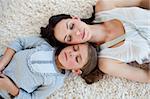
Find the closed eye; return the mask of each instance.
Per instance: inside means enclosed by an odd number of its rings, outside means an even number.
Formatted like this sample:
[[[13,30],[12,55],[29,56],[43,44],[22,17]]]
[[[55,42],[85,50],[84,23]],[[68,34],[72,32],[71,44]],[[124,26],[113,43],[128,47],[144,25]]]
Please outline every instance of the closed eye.
[[[70,36],[69,34],[67,37],[67,42],[71,42],[72,38],[71,34]]]
[[[79,57],[77,55],[76,60],[76,62],[79,63]]]
[[[76,58],[76,62],[79,63],[83,60],[82,59],[81,56],[77,56]]]
[[[73,50],[76,51],[80,50],[79,49],[79,47],[80,46],[77,45],[73,46]]]
[[[69,27],[71,31],[74,27],[74,24],[72,22]]]

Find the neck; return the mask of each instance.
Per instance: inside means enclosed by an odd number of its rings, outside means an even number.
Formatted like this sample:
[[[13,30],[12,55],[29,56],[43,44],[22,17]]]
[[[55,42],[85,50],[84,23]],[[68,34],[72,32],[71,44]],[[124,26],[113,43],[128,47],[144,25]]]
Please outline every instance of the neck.
[[[89,42],[97,43],[101,44],[105,43],[106,35],[107,33],[105,25],[102,23],[100,24],[90,25],[91,34],[92,34],[91,38]]]

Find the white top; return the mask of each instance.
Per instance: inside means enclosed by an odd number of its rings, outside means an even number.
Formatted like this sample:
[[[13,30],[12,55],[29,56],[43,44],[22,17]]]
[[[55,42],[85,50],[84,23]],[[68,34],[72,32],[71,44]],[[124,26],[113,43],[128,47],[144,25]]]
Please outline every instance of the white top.
[[[104,11],[96,13],[96,18],[94,22],[102,22],[107,21],[113,19],[117,19],[121,21],[125,29],[125,40],[124,44],[118,47],[114,48],[108,48],[102,49],[99,53],[99,57],[115,59],[123,62],[128,63],[135,61],[141,64],[150,62],[150,12],[149,10],[145,10],[137,7],[132,7],[128,8],[117,8],[112,10],[106,11]]]

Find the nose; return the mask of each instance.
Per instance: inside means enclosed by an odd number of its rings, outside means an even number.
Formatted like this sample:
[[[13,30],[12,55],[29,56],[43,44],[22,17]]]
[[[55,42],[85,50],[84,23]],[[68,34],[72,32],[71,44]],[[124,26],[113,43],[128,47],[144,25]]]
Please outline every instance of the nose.
[[[70,51],[69,54],[70,57],[74,57],[78,55],[78,54],[77,50],[76,52],[74,51]]]
[[[81,33],[78,29],[76,32],[76,35],[80,36],[81,34]]]

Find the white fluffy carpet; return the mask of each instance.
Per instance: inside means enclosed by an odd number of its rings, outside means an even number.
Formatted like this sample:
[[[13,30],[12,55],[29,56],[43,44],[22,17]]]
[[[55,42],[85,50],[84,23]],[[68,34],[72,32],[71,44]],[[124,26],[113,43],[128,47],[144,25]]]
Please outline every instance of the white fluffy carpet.
[[[92,5],[96,4],[95,3],[95,0],[0,0],[0,54],[2,53],[5,48],[5,44],[6,46],[10,41],[15,39],[16,37],[23,36],[39,35],[40,29],[41,26],[45,26],[48,22],[49,17],[52,15],[60,13],[68,13],[74,15],[75,15],[86,18],[91,16],[92,10]],[[91,85],[87,85],[81,78],[76,76],[74,77],[69,77],[65,82],[64,87],[57,91],[53,94],[49,96],[49,99],[149,99],[150,97],[150,84],[133,82],[128,80],[110,76],[106,75],[105,75],[103,79],[100,81]]]

